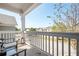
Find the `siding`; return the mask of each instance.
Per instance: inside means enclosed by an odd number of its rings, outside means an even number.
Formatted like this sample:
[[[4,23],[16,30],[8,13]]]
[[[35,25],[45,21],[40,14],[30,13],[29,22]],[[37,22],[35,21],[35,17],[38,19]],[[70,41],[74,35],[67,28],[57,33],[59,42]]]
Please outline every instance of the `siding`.
[[[9,26],[0,26],[0,31],[15,31],[15,27]]]

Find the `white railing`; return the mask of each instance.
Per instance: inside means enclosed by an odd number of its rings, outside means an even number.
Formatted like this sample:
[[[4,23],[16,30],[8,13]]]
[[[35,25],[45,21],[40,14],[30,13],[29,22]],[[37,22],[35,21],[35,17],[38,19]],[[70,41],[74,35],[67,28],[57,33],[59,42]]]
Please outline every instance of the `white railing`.
[[[67,56],[65,55],[70,56],[75,55],[79,55],[79,33],[59,33],[53,32],[55,33],[49,32],[26,32],[25,35],[26,42],[27,42],[32,45],[38,48],[45,53],[49,55],[57,56],[55,55],[60,56],[58,55]],[[22,39],[20,38],[21,36],[21,32],[9,31],[0,31],[0,39],[5,39],[6,41],[6,43],[14,42],[15,41],[19,38]]]
[[[19,47],[17,47],[19,43],[22,43],[21,40],[22,35],[21,37],[22,32],[18,31],[0,31],[0,43],[4,43],[4,47],[8,53],[9,50],[15,49],[17,52],[17,48]],[[24,52],[25,57],[26,55],[26,49],[22,49],[24,50],[14,53],[16,54],[10,55],[12,56],[17,55],[18,57],[20,53]],[[11,48],[13,49],[8,49]]]
[[[13,42],[17,39],[15,39],[17,35],[18,34],[21,32],[12,31],[0,31],[0,39],[5,39],[6,41],[6,43]]]
[[[37,47],[42,51],[49,55],[51,55],[56,56],[54,55],[60,56],[58,55],[67,56],[65,55],[70,56],[75,55],[79,55],[79,33],[59,33],[45,32],[26,32],[26,36],[27,36],[30,42],[30,44],[36,47]]]
[[[5,49],[6,48],[7,48],[11,47],[16,46],[16,42],[19,38],[19,34],[21,37],[21,32],[13,31],[0,31],[0,43],[2,39],[3,41]]]

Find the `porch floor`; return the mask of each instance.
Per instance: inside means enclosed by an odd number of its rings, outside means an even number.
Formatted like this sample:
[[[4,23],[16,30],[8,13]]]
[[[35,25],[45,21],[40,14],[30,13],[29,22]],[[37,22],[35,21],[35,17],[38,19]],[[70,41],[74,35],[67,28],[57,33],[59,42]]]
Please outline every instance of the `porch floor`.
[[[20,49],[27,49],[26,54],[26,56],[48,56],[46,54],[42,52],[37,48],[33,46],[29,45],[24,45],[24,46],[17,48]],[[25,53],[21,53],[19,55],[21,56]]]

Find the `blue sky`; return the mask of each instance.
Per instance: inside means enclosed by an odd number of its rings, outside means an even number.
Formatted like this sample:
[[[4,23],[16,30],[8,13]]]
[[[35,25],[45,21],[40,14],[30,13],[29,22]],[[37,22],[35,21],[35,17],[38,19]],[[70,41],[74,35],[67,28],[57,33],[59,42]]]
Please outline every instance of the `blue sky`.
[[[38,27],[36,28],[41,27],[47,27],[52,25],[53,23],[53,17],[52,20],[46,17],[49,16],[54,16],[54,13],[53,4],[49,3],[44,3],[46,4],[42,4],[36,8],[27,15],[26,14],[26,19],[25,17],[26,20],[25,21],[26,25],[25,23],[26,28],[31,27]],[[21,28],[21,23],[20,16],[18,14],[8,11],[1,9],[0,8],[0,13],[10,15],[10,16],[14,16],[16,19],[18,26],[18,28]],[[66,5],[67,5],[67,4],[66,3]]]
[[[46,27],[52,25],[49,23],[54,23],[50,21],[52,20],[46,17],[49,16],[51,16],[53,14],[52,10],[53,12],[53,8],[52,4],[43,4],[41,5],[34,10],[26,16],[26,27],[29,27],[27,26],[32,27],[30,26],[35,27]]]

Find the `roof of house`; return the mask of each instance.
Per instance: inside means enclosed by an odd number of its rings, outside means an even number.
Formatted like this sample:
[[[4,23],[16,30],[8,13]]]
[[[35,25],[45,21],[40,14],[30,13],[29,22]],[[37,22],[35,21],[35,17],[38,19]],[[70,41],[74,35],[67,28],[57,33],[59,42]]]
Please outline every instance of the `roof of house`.
[[[13,26],[17,25],[15,17],[6,15],[4,14],[0,14],[0,26]]]

